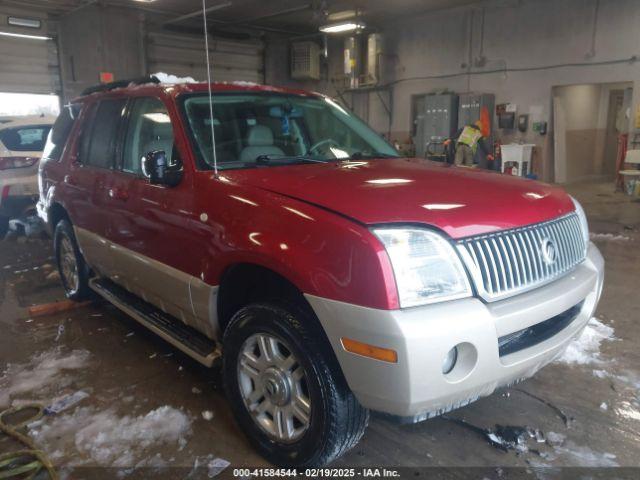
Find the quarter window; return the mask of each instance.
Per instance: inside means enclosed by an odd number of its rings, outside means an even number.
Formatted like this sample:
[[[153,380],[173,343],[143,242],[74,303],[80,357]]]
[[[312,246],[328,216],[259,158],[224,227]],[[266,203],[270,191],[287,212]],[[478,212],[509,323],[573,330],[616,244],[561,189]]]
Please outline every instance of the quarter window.
[[[162,101],[156,98],[139,98],[134,101],[127,130],[125,142],[122,171],[138,174],[142,174],[141,158],[150,152],[163,150],[171,160],[174,142],[173,129],[168,111]]]
[[[79,113],[81,106],[76,104],[65,106],[56,120],[49,134],[43,153],[43,158],[56,161],[60,160],[62,153],[72,128]]]

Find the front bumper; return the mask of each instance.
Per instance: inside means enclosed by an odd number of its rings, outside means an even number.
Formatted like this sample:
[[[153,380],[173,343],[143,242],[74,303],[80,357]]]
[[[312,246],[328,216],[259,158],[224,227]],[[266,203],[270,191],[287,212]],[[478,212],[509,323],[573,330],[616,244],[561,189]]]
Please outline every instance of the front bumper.
[[[332,345],[348,384],[362,405],[371,409],[419,421],[459,407],[492,393],[495,389],[527,378],[558,356],[583,329],[594,312],[602,290],[605,262],[596,247],[590,243],[586,260],[565,276],[540,288],[495,303],[485,303],[476,297],[401,310],[378,310],[307,295]],[[583,302],[575,319],[558,333],[532,346],[503,356],[499,355],[499,338],[555,317],[577,305]],[[397,351],[398,363],[388,363],[346,352],[340,341],[344,337]],[[448,375],[442,374],[442,365],[447,352],[456,345],[461,345],[456,365]]]

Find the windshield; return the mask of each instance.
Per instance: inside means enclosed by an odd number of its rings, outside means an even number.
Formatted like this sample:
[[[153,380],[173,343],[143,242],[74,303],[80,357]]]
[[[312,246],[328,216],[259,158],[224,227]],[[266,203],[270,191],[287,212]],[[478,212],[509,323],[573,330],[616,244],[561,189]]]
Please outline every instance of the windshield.
[[[219,169],[248,168],[266,165],[280,165],[288,163],[322,162],[353,158],[395,157],[398,153],[382,138],[355,116],[330,99],[316,97],[312,98],[290,95],[245,93],[229,94],[214,94],[214,117],[213,124],[216,143],[216,154]],[[184,109],[192,136],[200,157],[208,167],[213,167],[213,155],[208,94],[189,95],[184,101]]]

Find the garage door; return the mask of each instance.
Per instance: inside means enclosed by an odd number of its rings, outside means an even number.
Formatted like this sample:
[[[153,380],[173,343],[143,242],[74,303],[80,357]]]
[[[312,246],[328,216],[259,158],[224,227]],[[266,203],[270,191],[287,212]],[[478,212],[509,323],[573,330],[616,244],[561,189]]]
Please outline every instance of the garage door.
[[[147,69],[149,73],[162,72],[179,76],[190,76],[198,80],[206,80],[207,76],[206,71],[203,37],[157,33],[150,33],[147,37]],[[264,66],[263,61],[263,42],[240,42],[224,40],[210,39],[210,48],[214,81],[231,81],[238,80],[262,83]]]
[[[7,36],[1,36],[0,41],[0,91],[4,92],[25,93],[38,93],[47,94],[60,92],[60,74],[56,42],[52,40],[40,40]],[[37,35],[44,35],[45,28],[36,31],[16,28],[2,27],[3,31],[22,34]],[[0,21],[6,26],[8,14],[0,13]]]

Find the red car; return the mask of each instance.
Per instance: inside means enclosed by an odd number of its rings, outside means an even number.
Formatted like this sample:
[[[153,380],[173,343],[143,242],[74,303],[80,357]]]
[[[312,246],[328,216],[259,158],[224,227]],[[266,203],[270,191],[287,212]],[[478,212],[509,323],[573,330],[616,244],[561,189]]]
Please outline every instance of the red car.
[[[214,84],[212,113],[206,84],[168,85],[147,83],[102,85],[70,103],[54,125],[40,169],[39,213],[53,232],[56,259],[68,297],[79,300],[93,290],[186,353],[208,366],[222,355],[226,393],[238,422],[256,448],[273,463],[285,466],[324,465],[359,442],[372,409],[411,421],[420,421],[464,405],[501,387],[525,379],[556,357],[579,334],[596,308],[603,285],[603,259],[589,239],[585,215],[579,204],[559,188],[519,178],[399,156],[391,146],[347,110],[328,97],[303,91],[242,84]]]

